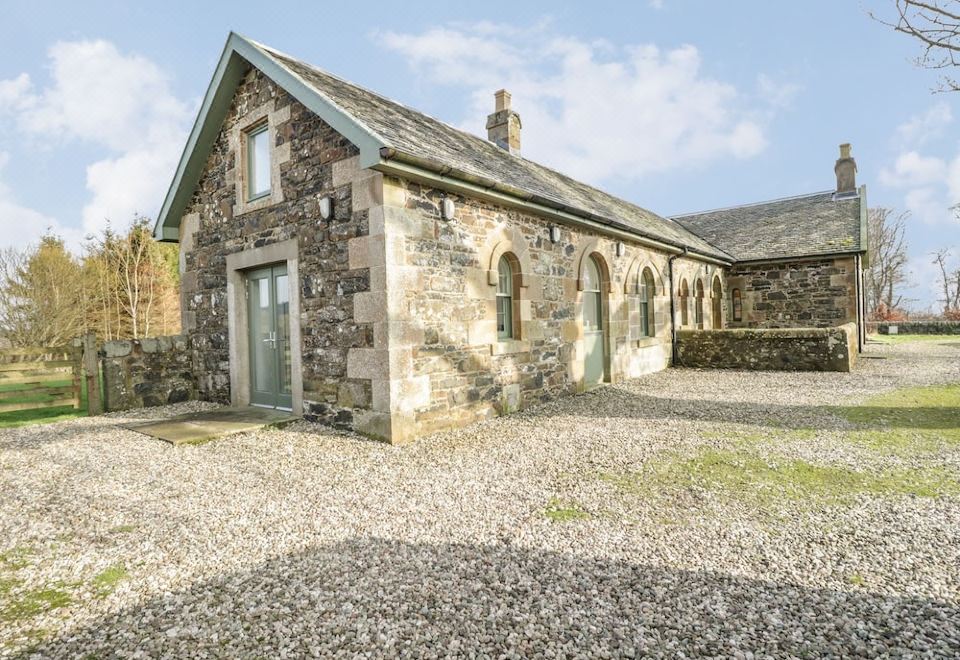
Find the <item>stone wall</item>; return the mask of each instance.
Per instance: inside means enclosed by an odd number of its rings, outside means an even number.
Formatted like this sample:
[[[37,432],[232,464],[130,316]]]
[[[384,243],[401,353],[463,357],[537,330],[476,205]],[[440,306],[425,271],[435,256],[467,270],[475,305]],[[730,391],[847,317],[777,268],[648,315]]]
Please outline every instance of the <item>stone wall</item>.
[[[237,402],[238,392],[231,392],[231,378],[240,383],[237,373],[249,356],[230,356],[231,317],[234,321],[246,310],[238,310],[229,290],[227,258],[295,240],[298,278],[293,290],[298,293],[299,315],[295,320],[300,336],[299,346],[293,346],[302,367],[293,377],[302,381],[302,409],[294,411],[309,419],[350,427],[355,410],[369,408],[371,397],[370,380],[346,377],[347,352],[352,348],[369,346],[373,340],[371,326],[354,321],[354,295],[369,288],[369,268],[349,266],[348,241],[368,233],[369,186],[359,189],[355,180],[334,181],[334,165],[357,154],[355,146],[257,70],[251,70],[241,83],[181,225],[182,306],[185,332],[189,333],[200,398],[223,403]],[[272,193],[264,202],[238,203],[242,127],[266,118],[272,141]],[[325,195],[333,197],[333,217],[327,221],[320,218],[319,201]]]
[[[188,340],[184,335],[133,340],[117,340],[105,342],[100,349],[100,355],[104,393],[104,407],[107,412],[162,405],[196,399],[197,395]]]
[[[857,298],[856,294],[857,266],[852,256],[801,261],[734,265],[730,270],[727,281],[728,290],[740,289],[742,298],[742,320],[736,322],[730,312],[728,327],[759,328],[830,327],[857,321]],[[727,305],[731,305],[729,295]]]
[[[369,352],[351,351],[356,374],[374,378],[374,392],[385,392],[375,411],[387,406],[379,433],[401,441],[442,429],[456,427],[584,388],[584,346],[581,279],[584,262],[593,253],[603,262],[606,381],[615,382],[665,368],[670,362],[670,303],[666,253],[625,239],[623,255],[617,256],[615,239],[573,226],[560,225],[560,240],[552,244],[548,234],[551,221],[482,200],[449,194],[457,209],[452,222],[440,218],[441,191],[411,181],[385,177],[382,212],[386,242],[376,242],[378,257],[385,260],[387,290],[360,294],[370,298],[376,337],[384,339]],[[496,269],[500,254],[511,253],[519,264],[519,299],[515,315],[519,333],[514,340],[499,340],[496,331]],[[657,287],[654,302],[655,337],[638,337],[639,306],[635,290],[636,274],[644,268],[652,269]],[[707,293],[704,303],[707,328],[712,322],[709,284],[721,269],[689,258],[675,260],[676,281],[703,279]]]
[[[849,323],[838,327],[828,328],[744,329],[706,330],[678,330],[678,355],[677,366],[697,368],[723,368],[753,370],[824,371],[850,371],[857,359],[857,324]]]
[[[952,321],[906,321],[904,322],[882,322],[872,324],[877,332],[884,335],[890,334],[890,327],[895,325],[897,334],[949,335],[960,335],[960,322]]]

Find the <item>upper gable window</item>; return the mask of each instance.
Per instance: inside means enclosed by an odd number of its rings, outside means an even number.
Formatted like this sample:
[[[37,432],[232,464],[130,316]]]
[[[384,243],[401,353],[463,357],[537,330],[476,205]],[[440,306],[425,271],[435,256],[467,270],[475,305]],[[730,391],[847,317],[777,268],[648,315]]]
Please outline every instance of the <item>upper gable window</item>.
[[[271,191],[271,172],[269,135],[268,124],[264,122],[246,132],[247,168],[247,200],[251,201],[269,195]]]

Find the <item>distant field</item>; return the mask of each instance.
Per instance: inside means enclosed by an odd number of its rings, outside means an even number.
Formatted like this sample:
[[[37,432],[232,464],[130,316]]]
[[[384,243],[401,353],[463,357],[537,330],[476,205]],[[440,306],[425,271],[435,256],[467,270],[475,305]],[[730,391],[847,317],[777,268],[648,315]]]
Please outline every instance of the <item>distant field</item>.
[[[876,341],[889,344],[898,344],[917,341],[925,341],[929,342],[944,341],[956,341],[960,340],[960,335],[944,335],[922,334],[884,335],[877,334],[868,335],[868,340]]]

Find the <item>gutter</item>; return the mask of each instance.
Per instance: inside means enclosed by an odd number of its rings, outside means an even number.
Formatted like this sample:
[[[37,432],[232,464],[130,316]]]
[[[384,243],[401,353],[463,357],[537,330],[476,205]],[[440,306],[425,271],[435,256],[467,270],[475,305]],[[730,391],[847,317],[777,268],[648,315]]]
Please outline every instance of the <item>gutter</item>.
[[[400,152],[393,147],[382,147],[380,151],[381,160],[371,168],[384,173],[414,179],[467,195],[522,209],[566,223],[585,227],[677,255],[688,255],[707,263],[728,267],[733,263],[707,254],[680,243],[648,235],[627,224],[563,204],[549,198],[532,194],[487,178],[455,170],[448,166]]]
[[[678,353],[677,348],[677,330],[676,325],[675,294],[673,268],[673,264],[676,259],[686,255],[686,249],[680,254],[674,254],[668,258],[668,276],[670,288],[670,311],[671,333],[671,366],[677,366]]]

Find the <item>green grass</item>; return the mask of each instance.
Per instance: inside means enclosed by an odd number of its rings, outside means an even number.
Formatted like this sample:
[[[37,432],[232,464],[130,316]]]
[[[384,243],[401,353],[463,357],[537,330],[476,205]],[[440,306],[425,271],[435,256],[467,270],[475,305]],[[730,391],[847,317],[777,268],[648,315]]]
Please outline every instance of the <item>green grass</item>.
[[[110,529],[109,532],[115,534],[120,534],[131,533],[137,529],[137,525],[120,525]]]
[[[104,596],[112,592],[120,582],[128,578],[129,574],[126,568],[123,564],[113,564],[96,575],[93,579],[93,585],[100,595]]]
[[[29,557],[34,554],[33,550],[26,546],[18,546],[0,553],[0,569],[17,570],[27,567],[30,563]]]
[[[944,447],[960,447],[960,384],[908,388],[904,388],[872,397],[860,405],[831,408],[831,411],[857,426],[857,430],[847,434],[850,440],[880,451],[905,455],[934,451]]]
[[[22,592],[4,604],[0,609],[0,623],[9,622],[31,618],[48,611],[69,605],[73,601],[69,593],[57,588],[45,588]]]
[[[760,430],[750,430],[746,429],[732,430],[709,431],[701,434],[701,438],[731,443],[738,447],[748,447],[765,442],[774,442],[779,444],[791,442],[801,442],[816,439],[816,429],[791,429],[782,427]],[[771,425],[775,424],[771,420]]]
[[[875,341],[887,344],[899,344],[911,342],[922,341],[926,342],[935,341],[955,342],[960,341],[960,335],[938,335],[916,334],[890,335],[873,334],[868,336],[868,340]]]
[[[911,495],[919,497],[937,497],[947,495],[960,495],[960,480],[948,470],[941,468],[918,468],[861,472],[842,467],[821,465],[795,459],[765,459],[746,449],[722,450],[705,448],[692,457],[665,457],[641,472],[601,477],[625,491],[652,496],[700,487],[732,499],[743,500],[765,508],[782,501],[819,501],[839,502],[864,494],[884,496]]]
[[[542,514],[553,522],[562,523],[591,518],[590,514],[575,503],[564,502],[556,498],[551,498]]]
[[[0,413],[0,428],[13,428],[36,424],[57,422],[86,416],[87,396],[85,379],[81,379],[81,395],[79,408],[65,406]],[[50,396],[42,395],[34,395],[21,398],[7,399],[2,403],[10,403],[31,402],[49,400]],[[19,389],[29,389],[29,386],[21,385],[0,385],[0,391],[15,391]],[[44,384],[52,387],[70,385],[70,379],[63,381],[54,381]]]

